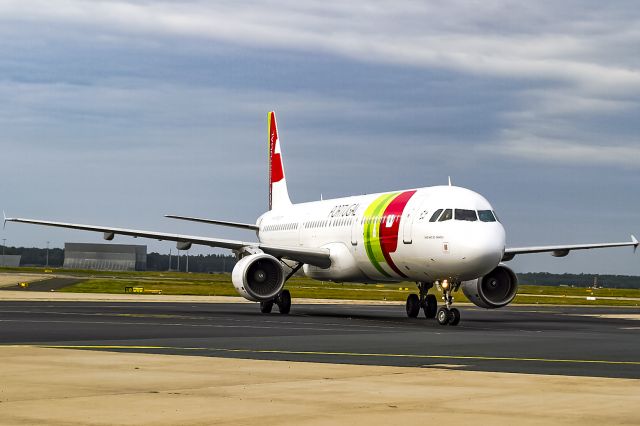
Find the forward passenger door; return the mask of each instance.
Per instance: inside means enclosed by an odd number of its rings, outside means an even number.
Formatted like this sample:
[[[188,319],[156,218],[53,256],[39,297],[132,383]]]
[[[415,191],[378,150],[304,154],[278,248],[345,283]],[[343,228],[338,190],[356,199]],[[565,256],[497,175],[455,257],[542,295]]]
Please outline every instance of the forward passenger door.
[[[403,229],[403,243],[408,244],[412,244],[412,232],[415,213],[416,209],[412,207],[406,209],[403,215],[401,224]]]

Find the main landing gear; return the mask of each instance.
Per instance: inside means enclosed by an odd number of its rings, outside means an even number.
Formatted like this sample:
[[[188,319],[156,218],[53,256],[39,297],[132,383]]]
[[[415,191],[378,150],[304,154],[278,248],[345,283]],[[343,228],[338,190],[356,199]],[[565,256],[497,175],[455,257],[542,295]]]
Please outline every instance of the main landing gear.
[[[274,304],[278,306],[279,313],[285,315],[290,313],[291,305],[291,295],[289,290],[284,289],[276,296],[276,298],[271,300],[260,302],[260,311],[265,314],[271,313]],[[288,275],[284,278],[284,282],[288,281],[303,265],[302,263],[297,263],[295,267],[291,267],[291,266],[285,263],[291,270]]]
[[[406,308],[407,316],[411,318],[416,318],[419,314],[421,309],[423,310],[426,318],[433,318],[436,316],[437,306],[437,300],[434,294],[428,294],[428,290],[433,287],[432,283],[419,282],[418,285],[420,295],[414,294],[410,294],[407,299]]]
[[[291,307],[291,296],[289,291],[285,289],[281,291],[279,295],[275,299],[267,301],[260,302],[260,311],[266,314],[271,313],[274,304],[278,306],[278,309],[281,314],[289,314]]]
[[[436,296],[432,294],[428,294],[429,289],[433,288],[433,283],[419,282],[417,284],[421,295],[413,294],[409,295],[406,302],[406,310],[408,318],[416,318],[419,314],[422,308],[426,318],[435,318],[440,325],[450,325],[454,326],[459,324],[460,320],[460,313],[458,309],[450,307],[453,302],[452,289],[452,285],[445,280],[441,283],[437,282],[437,288],[442,291],[445,306],[438,308]]]

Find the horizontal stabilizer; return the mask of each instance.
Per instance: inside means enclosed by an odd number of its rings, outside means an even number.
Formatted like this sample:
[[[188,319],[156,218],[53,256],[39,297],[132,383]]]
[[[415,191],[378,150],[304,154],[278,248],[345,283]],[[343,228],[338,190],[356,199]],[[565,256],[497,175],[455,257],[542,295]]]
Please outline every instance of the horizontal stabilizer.
[[[175,219],[204,223],[216,225],[232,227],[257,231],[260,228],[254,224],[249,224],[236,222],[224,221],[208,219],[192,217],[181,216],[175,215],[165,215],[165,217]]]

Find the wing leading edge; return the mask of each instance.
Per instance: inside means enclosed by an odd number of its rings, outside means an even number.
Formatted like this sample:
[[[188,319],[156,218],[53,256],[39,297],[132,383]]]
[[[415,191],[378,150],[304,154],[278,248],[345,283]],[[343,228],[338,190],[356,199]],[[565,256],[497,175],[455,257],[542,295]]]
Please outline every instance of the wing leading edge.
[[[245,248],[256,248],[266,253],[276,257],[309,264],[323,268],[329,267],[331,263],[329,250],[262,244],[258,242],[248,242],[215,238],[130,229],[89,225],[20,218],[4,218],[5,222],[15,222],[97,232],[102,232],[105,239],[110,240],[116,235],[154,239],[161,241],[173,241],[185,247],[191,244],[229,249],[239,251]]]
[[[502,260],[507,261],[512,260],[517,254],[524,254],[550,252],[556,257],[563,257],[569,254],[570,251],[575,250],[581,250],[603,248],[634,246],[634,251],[638,248],[639,243],[635,236],[631,235],[631,241],[627,242],[609,243],[584,244],[570,245],[542,246],[511,248],[506,249]]]

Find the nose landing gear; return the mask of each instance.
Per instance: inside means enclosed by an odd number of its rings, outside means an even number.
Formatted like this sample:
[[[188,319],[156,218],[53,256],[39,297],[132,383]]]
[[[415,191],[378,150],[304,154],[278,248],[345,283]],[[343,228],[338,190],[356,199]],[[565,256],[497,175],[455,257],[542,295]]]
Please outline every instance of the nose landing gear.
[[[454,285],[445,280],[437,285],[438,289],[443,292],[443,299],[445,303],[445,306],[440,308],[437,313],[437,320],[440,325],[450,325],[455,326],[459,324],[460,320],[460,313],[458,309],[451,307],[454,299],[452,295],[452,290],[457,289],[457,285]]]
[[[432,294],[428,294],[429,289],[433,287],[434,283],[420,282],[417,283],[421,295],[411,294],[407,297],[406,306],[406,310],[408,318],[416,318],[422,309],[426,318],[435,318],[440,325],[458,325],[460,321],[460,312],[457,308],[452,308],[453,300],[452,291],[457,289],[457,285],[453,285],[445,281],[436,283],[438,290],[442,291],[445,306],[438,308],[436,296]]]

